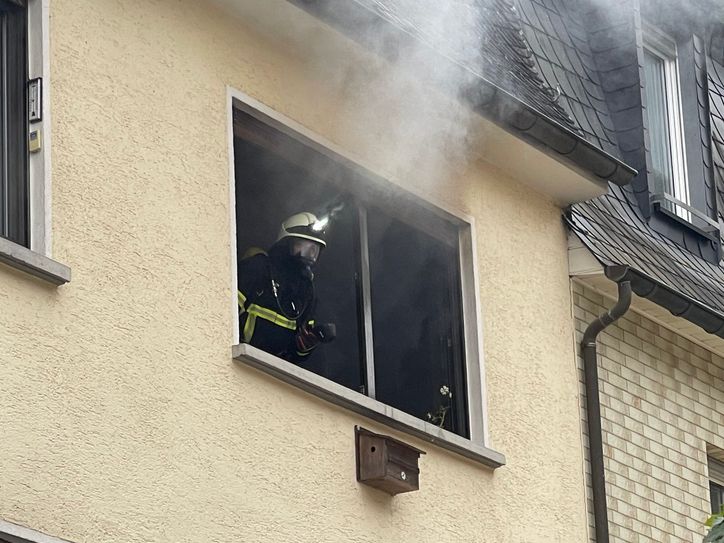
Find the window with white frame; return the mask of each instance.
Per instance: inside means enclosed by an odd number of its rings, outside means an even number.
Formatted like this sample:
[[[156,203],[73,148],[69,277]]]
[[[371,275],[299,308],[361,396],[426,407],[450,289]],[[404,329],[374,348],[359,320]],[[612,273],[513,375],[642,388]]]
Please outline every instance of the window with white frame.
[[[323,214],[333,207],[337,210],[329,226],[327,244],[315,269],[315,286],[318,302],[317,319],[337,324],[337,340],[319,348],[300,366],[337,384],[423,422],[419,427],[440,428],[455,435],[484,444],[482,382],[476,317],[473,243],[470,223],[380,179],[352,163],[337,159],[297,134],[292,137],[260,120],[250,106],[236,101],[233,116],[237,259],[252,247],[268,248],[274,241],[282,219],[301,210]]]
[[[691,221],[691,201],[687,170],[685,148],[677,50],[676,41],[654,27],[646,25],[644,32],[644,66],[645,90],[651,163],[650,170],[653,177],[654,201],[687,221]]]
[[[1,132],[0,143],[0,237],[27,248],[41,255],[47,255],[49,250],[46,207],[48,150],[45,145],[49,137],[44,132],[48,120],[43,111],[47,100],[42,88],[48,72],[46,36],[47,4],[41,0],[0,0],[0,128]]]
[[[0,0],[0,264],[14,267],[56,285],[64,284],[70,280],[70,268],[50,258],[49,173],[50,152],[48,128],[50,124],[47,112],[48,96],[42,91],[49,72],[48,51],[48,2],[44,0]]]

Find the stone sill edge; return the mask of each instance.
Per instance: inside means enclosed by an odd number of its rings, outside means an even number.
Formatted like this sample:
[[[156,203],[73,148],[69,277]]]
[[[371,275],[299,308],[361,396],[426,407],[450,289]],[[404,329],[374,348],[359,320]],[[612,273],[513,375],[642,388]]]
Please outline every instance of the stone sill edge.
[[[71,280],[71,272],[70,268],[45,256],[13,242],[7,239],[0,237],[0,262],[27,273],[57,286],[63,285]]]
[[[451,451],[493,469],[503,466],[506,462],[503,454],[439,428],[401,411],[384,404],[258,349],[247,344],[240,344],[232,346],[232,356],[237,361],[262,371],[287,383],[302,389],[320,398],[403,432]]]

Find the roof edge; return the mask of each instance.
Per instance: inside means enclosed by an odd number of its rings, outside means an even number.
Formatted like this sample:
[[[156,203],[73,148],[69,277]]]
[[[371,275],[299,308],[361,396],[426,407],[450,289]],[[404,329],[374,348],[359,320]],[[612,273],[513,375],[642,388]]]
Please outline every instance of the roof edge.
[[[460,63],[414,36],[390,19],[381,16],[355,0],[347,0],[345,9],[340,11],[338,1],[324,0],[286,0],[291,3],[337,28],[363,45],[394,61],[398,47],[393,47],[392,38],[399,44],[414,42],[428,47],[430,55],[445,61],[460,72],[460,80],[466,82],[465,87],[457,98],[464,99],[475,112],[542,151],[542,152],[604,186],[608,182],[621,186],[628,185],[638,172],[632,167],[586,140],[579,134],[549,117]],[[383,35],[386,46],[381,49],[378,42],[372,42],[368,30],[373,25],[377,30],[376,36]],[[429,74],[429,81],[434,82],[434,74]]]
[[[625,281],[630,281],[634,292],[638,295],[651,301],[667,309],[675,316],[680,317],[696,325],[709,333],[724,339],[724,314],[665,285],[653,279],[644,273],[624,265],[605,265],[604,270],[607,277],[617,283]]]
[[[674,316],[681,317],[709,333],[724,339],[724,313],[682,293],[654,279],[645,273],[626,264],[605,260],[592,250],[589,241],[572,221],[568,214],[564,214],[564,221],[569,228],[591,252],[594,257],[603,265],[606,277],[614,282],[630,281],[635,294],[652,302],[670,311]]]

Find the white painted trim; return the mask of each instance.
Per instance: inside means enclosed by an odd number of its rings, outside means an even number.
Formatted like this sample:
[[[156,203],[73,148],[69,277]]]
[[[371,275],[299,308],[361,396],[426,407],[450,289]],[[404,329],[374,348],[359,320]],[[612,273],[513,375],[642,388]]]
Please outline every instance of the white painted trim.
[[[48,257],[52,256],[51,197],[51,135],[49,34],[49,0],[28,0],[28,79],[42,77],[42,121],[28,125],[30,130],[40,130],[42,147],[40,153],[29,153],[29,210],[30,250]]]
[[[460,260],[461,300],[464,318],[463,322],[465,351],[465,366],[468,390],[469,418],[471,440],[491,447],[489,435],[487,392],[487,384],[484,357],[484,315],[479,289],[479,268],[478,263],[476,221],[471,216],[467,225],[460,228],[459,256]],[[477,405],[473,406],[474,398],[478,399]]]
[[[644,49],[659,59],[663,62],[666,97],[667,118],[669,127],[669,145],[672,165],[671,196],[690,206],[691,201],[684,136],[683,112],[678,62],[678,53],[675,40],[650,24],[644,24],[643,33]],[[691,213],[685,208],[674,205],[674,213],[691,223]]]
[[[600,275],[604,274],[604,270],[603,266],[588,248],[582,242],[574,232],[568,231],[568,258],[569,276],[572,277],[596,275]]]
[[[236,181],[234,153],[234,135],[233,120],[234,100],[236,91],[230,87],[227,87],[227,130],[229,170],[229,205],[230,221],[229,228],[230,236],[229,240],[231,256],[230,260],[231,272],[230,298],[232,319],[232,344],[236,344],[240,343],[239,330],[238,288],[237,265],[238,254],[237,241],[236,218],[236,200],[235,185]]]
[[[499,467],[505,464],[505,457],[500,453],[450,432],[325,378],[247,344],[239,344],[232,347],[232,358],[282,380],[325,400],[427,441],[493,468]]]
[[[32,529],[0,519],[0,538],[9,541],[9,543],[70,543],[69,541],[45,534]]]
[[[461,292],[464,317],[463,321],[466,377],[467,377],[468,412],[471,442],[489,446],[487,395],[483,348],[483,324],[479,291],[478,261],[476,247],[475,219],[468,214],[452,208],[436,200],[412,191],[384,174],[377,173],[366,161],[252,97],[232,87],[227,87],[227,108],[230,169],[230,206],[232,239],[231,243],[232,259],[233,336],[234,344],[239,343],[237,297],[237,267],[235,192],[235,173],[233,143],[233,111],[235,107],[309,147],[355,170],[361,169],[388,180],[398,187],[401,194],[409,194],[415,197],[415,203],[459,227],[458,249],[460,254]],[[465,235],[470,239],[463,239]]]

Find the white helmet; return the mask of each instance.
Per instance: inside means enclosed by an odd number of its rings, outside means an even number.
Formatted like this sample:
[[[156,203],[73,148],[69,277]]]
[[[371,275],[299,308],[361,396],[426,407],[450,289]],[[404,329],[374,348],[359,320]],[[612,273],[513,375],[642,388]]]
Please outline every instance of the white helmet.
[[[277,238],[277,242],[285,238],[292,237],[310,240],[319,243],[322,247],[326,247],[325,235],[326,236],[325,230],[328,222],[327,218],[318,219],[314,214],[307,212],[302,212],[291,216],[285,220],[282,224]]]

